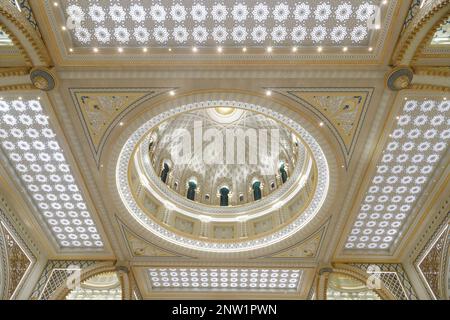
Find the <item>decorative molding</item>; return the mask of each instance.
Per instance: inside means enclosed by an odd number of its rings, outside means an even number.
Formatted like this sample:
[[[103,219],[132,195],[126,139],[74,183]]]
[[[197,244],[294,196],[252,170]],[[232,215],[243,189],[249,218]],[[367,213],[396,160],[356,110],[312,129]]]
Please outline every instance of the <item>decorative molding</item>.
[[[12,23],[25,38],[27,41],[27,45],[31,46],[37,59],[33,59],[31,51],[30,53],[24,44],[20,43],[22,47],[27,51],[27,55],[29,58],[29,63],[33,65],[44,65],[49,66],[51,63],[51,59],[49,55],[45,45],[42,40],[40,34],[28,20],[26,16],[21,13],[9,0],[1,0],[0,11],[0,16],[2,16],[8,20],[8,22]],[[5,25],[5,21],[3,21],[1,26]],[[11,31],[7,33],[11,35]],[[14,35],[14,37],[18,37],[18,35]]]
[[[6,33],[12,42],[13,44],[17,49],[20,54],[20,56],[24,59],[26,67],[27,66],[32,66],[32,62],[30,57],[29,55],[17,37],[9,29],[5,24],[0,21],[0,27],[4,33]]]
[[[411,61],[412,61],[420,43],[418,43],[416,38],[433,17],[439,12],[446,12],[447,6],[450,0],[438,0],[434,1],[428,1],[416,14],[404,31],[398,43],[393,60],[395,65],[410,65]]]
[[[449,212],[447,212],[447,217],[433,235],[414,262],[414,266],[420,277],[424,281],[427,291],[433,299],[446,299],[447,281],[444,277],[447,273],[450,238],[449,218],[448,216]]]
[[[312,112],[329,127],[339,144],[346,162],[346,166],[349,166],[354,149],[372,96],[374,88],[283,88],[278,87],[270,89],[300,104]]]

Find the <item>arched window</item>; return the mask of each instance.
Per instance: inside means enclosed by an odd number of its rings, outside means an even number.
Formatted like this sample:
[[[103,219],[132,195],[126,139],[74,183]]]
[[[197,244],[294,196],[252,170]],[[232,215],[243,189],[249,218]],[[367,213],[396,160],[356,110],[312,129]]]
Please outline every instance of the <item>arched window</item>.
[[[223,187],[219,190],[220,194],[220,206],[228,206],[229,204],[229,194],[230,190],[226,187]]]
[[[195,199],[195,197],[197,185],[195,182],[195,181],[189,181],[188,183],[187,198],[190,200],[194,201]]]
[[[169,165],[166,163],[164,163],[163,166],[163,168],[161,172],[161,176],[160,176],[162,181],[165,183],[167,182],[167,180],[170,169]]]
[[[286,182],[288,177],[287,172],[285,168],[285,164],[283,162],[280,166],[279,170],[281,177],[282,182],[284,183]]]
[[[255,202],[257,200],[260,200],[262,196],[261,189],[261,185],[260,181],[256,181],[254,182],[253,182],[252,186],[254,198]]]

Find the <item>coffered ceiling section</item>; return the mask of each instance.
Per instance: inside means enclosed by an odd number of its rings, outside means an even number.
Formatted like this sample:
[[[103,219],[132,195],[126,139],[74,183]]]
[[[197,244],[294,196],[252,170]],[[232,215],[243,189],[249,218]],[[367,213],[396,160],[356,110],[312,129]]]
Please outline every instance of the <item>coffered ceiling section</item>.
[[[68,162],[59,142],[44,105],[40,100],[24,97],[16,97],[12,98],[4,97],[0,102],[0,134],[1,144],[0,149],[4,156],[7,167],[11,169],[13,175],[17,176],[20,180],[21,187],[26,191],[27,197],[37,213],[39,219],[55,241],[61,249],[75,248],[84,249],[96,249],[103,248],[104,244],[78,184],[75,179],[72,167]]]
[[[363,250],[367,253],[374,253],[383,250],[387,251],[395,249],[399,239],[407,230],[414,216],[420,208],[419,200],[430,182],[432,176],[441,168],[440,161],[448,152],[448,142],[450,138],[449,116],[450,102],[440,97],[435,98],[405,99],[403,106],[396,118],[394,126],[379,157],[377,165],[367,188],[355,220],[346,241],[345,246],[347,251]]]
[[[113,1],[61,0],[52,1],[46,0],[45,10],[53,29],[58,30],[57,39],[65,53],[72,57],[78,54],[98,53],[119,55],[134,54],[149,56],[157,54],[215,53],[226,54],[260,54],[281,52],[288,53],[330,53],[344,55],[347,51],[369,57],[379,52],[387,35],[394,11],[399,4],[395,1],[378,0],[316,1],[309,0],[297,1],[288,0],[276,1],[259,0],[221,1],[174,0],[166,1],[131,1],[127,0]]]
[[[150,280],[152,291],[216,291],[279,292],[283,293],[290,292],[297,292],[301,281],[303,271],[300,269],[274,269],[246,268],[238,268],[234,269],[230,268],[150,268],[148,271],[148,276]]]

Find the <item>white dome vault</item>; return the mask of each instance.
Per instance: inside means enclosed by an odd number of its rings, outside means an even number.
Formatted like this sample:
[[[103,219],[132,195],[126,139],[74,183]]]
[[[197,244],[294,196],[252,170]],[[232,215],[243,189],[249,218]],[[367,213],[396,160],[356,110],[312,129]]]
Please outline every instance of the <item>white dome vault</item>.
[[[238,252],[256,249],[278,242],[296,233],[312,220],[320,209],[327,194],[329,179],[328,164],[321,148],[313,137],[295,121],[267,108],[248,103],[221,100],[192,103],[170,109],[147,121],[131,134],[122,149],[116,166],[116,184],[122,201],[131,216],[150,232],[165,240],[177,245],[195,250],[215,252]],[[269,159],[275,164],[269,174],[262,175],[263,168],[258,165],[233,165],[228,170],[226,164],[205,165],[198,161],[193,165],[192,160],[180,166],[175,162],[168,147],[172,140],[173,145],[179,145],[179,134],[170,128],[192,127],[192,123],[200,119],[206,121],[206,127],[218,129],[234,128],[273,129],[280,129],[280,160]],[[252,188],[255,179],[262,184],[257,185],[262,194],[256,200]],[[195,198],[188,199],[189,182],[195,182]],[[221,190],[224,186],[229,190],[227,202],[222,204]],[[281,177],[278,166],[286,168],[288,176]],[[230,121],[229,117],[234,117],[235,121]]]

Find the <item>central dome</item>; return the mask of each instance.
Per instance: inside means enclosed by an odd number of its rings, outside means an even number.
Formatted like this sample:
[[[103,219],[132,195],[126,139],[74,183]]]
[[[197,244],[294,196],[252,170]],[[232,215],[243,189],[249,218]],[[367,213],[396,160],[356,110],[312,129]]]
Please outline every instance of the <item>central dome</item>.
[[[237,206],[260,200],[274,192],[289,179],[298,179],[299,175],[292,177],[295,166],[308,168],[308,160],[313,159],[307,156],[308,150],[295,133],[282,124],[262,114],[237,108],[225,107],[216,107],[186,112],[163,122],[149,132],[150,139],[148,153],[153,170],[149,175],[157,174],[171,191],[192,201],[211,206]],[[179,157],[183,152],[187,153],[187,158]],[[300,171],[306,174],[306,169]]]
[[[120,197],[131,216],[154,235],[181,247],[210,252],[237,252],[261,248],[295,234],[317,214],[327,194],[329,174],[328,167],[324,154],[315,139],[300,125],[292,119],[265,107],[243,102],[221,100],[200,102],[169,108],[148,120],[134,131],[125,143],[119,156],[116,171],[116,181]]]

